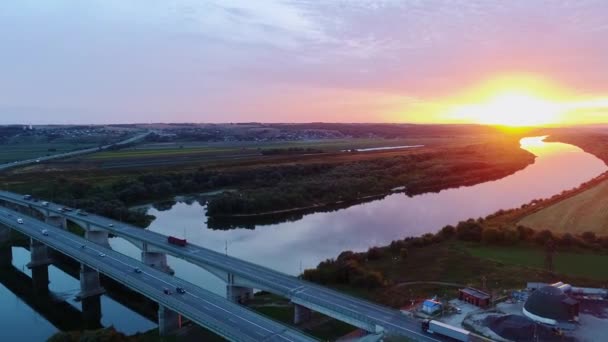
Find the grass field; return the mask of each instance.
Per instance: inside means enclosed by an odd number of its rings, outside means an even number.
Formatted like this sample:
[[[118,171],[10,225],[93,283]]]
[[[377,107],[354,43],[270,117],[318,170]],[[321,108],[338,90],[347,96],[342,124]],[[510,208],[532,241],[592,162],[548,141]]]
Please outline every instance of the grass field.
[[[262,155],[263,150],[295,148],[321,150],[330,155],[339,155],[341,150],[383,147],[422,145],[433,147],[438,146],[455,146],[472,143],[480,139],[466,136],[452,139],[447,137],[420,137],[396,139],[346,139],[270,142],[225,142],[209,143],[195,142],[153,143],[145,144],[132,148],[116,151],[108,151],[92,155],[84,156],[48,164],[49,168],[56,170],[65,170],[103,168],[145,168],[158,166],[163,167],[175,165],[224,165],[252,161],[257,162],[265,160],[278,160],[287,159],[290,163],[295,156],[281,155]],[[319,156],[303,155],[297,155],[298,159],[315,158]]]
[[[525,217],[518,223],[539,230],[547,229],[556,232],[564,233],[568,232],[573,234],[588,231],[592,231],[600,235],[604,235],[608,234],[608,181],[605,181],[592,188],[576,195],[566,199]]]
[[[608,255],[603,255],[587,253],[558,252],[555,256],[554,261],[555,273],[564,274],[598,280],[608,280]],[[541,269],[544,267],[544,254],[542,248],[538,247],[534,248],[521,246],[511,247],[481,246],[474,247],[465,247],[468,253],[475,257],[499,262],[506,265],[510,265]]]

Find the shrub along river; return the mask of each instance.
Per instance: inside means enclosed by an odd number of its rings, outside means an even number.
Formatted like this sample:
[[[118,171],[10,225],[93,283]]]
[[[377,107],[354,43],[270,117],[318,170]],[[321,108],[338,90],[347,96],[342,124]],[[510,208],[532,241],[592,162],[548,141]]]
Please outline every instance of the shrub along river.
[[[252,222],[243,224],[251,229],[214,230],[207,227],[204,202],[181,199],[169,205],[150,205],[142,208],[156,217],[148,229],[161,233],[187,239],[191,243],[257,263],[290,274],[296,275],[328,258],[333,258],[345,250],[362,251],[377,245],[385,245],[396,239],[437,231],[446,225],[470,218],[484,217],[499,210],[518,207],[535,199],[548,197],[574,187],[605,172],[608,168],[601,160],[575,146],[559,143],[546,143],[541,136],[521,140],[522,147],[537,156],[535,163],[522,170],[500,180],[409,197],[401,193],[393,194],[381,199],[333,211],[312,213],[291,221],[261,225]],[[58,331],[48,318],[39,314],[2,283],[0,289],[0,326],[2,336],[12,340],[27,334],[21,341],[40,341]],[[104,295],[102,299],[103,326],[113,325],[120,331],[130,333],[152,329],[155,324]],[[169,263],[179,277],[200,285],[219,294],[225,295],[225,285],[210,274],[195,266],[169,256]],[[68,304],[80,311],[80,304],[72,300],[78,289],[78,281],[55,267],[50,267],[50,289],[55,297],[67,300]],[[140,251],[122,238],[115,238],[110,241],[112,248],[135,258],[140,258]],[[29,253],[20,247],[13,247],[15,269],[28,274],[24,266],[29,260]]]

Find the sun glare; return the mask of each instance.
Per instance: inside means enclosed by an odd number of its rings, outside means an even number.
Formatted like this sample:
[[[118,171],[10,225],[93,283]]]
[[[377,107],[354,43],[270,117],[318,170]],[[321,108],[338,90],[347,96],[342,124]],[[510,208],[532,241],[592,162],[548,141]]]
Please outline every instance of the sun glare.
[[[470,91],[459,99],[454,100],[448,115],[453,119],[484,124],[512,126],[534,126],[552,124],[559,122],[565,110],[564,104],[552,98],[560,97],[558,91],[547,82],[529,77],[512,76],[510,77],[498,78]]]
[[[458,106],[453,110],[452,115],[456,117],[467,118],[475,122],[485,124],[515,126],[534,126],[554,123],[559,120],[562,109],[560,105],[526,93],[514,91],[510,91],[504,93],[498,94],[484,102],[477,104]]]

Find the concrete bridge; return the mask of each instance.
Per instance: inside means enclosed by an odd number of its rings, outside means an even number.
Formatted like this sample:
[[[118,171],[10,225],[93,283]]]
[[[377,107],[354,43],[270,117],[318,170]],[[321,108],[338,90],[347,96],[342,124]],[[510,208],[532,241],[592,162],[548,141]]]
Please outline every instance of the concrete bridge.
[[[7,239],[11,228],[31,238],[30,251],[32,260],[27,266],[32,269],[34,283],[48,284],[48,265],[51,261],[49,252],[49,248],[68,256],[81,263],[80,278],[80,299],[98,298],[103,291],[99,279],[99,272],[119,282],[159,304],[158,316],[159,332],[163,335],[179,329],[182,315],[195,323],[231,341],[314,341],[314,339],[288,327],[266,318],[197,286],[174,277],[158,269],[149,266],[115,251],[77,236],[60,228],[5,208],[0,208],[0,239]],[[12,258],[8,255],[4,255],[5,261]],[[0,241],[0,245],[5,245],[7,241]]]
[[[390,333],[419,341],[439,341],[440,339],[421,333],[419,322],[402,314],[397,310],[379,305],[338,292],[262,266],[191,244],[183,247],[168,243],[167,236],[133,226],[101,216],[89,214],[85,216],[78,215],[75,211],[68,212],[62,211],[63,205],[26,200],[23,195],[0,191],[0,201],[28,207],[41,213],[49,224],[65,227],[67,220],[72,221],[84,228],[87,239],[103,246],[108,246],[108,233],[126,239],[142,250],[142,262],[165,272],[172,272],[166,261],[166,254],[177,257],[199,266],[223,280],[227,284],[226,296],[230,301],[237,302],[246,301],[252,294],[254,289],[263,290],[287,298],[295,304],[294,323],[298,324],[308,318],[313,310],[367,331],[372,334]]]

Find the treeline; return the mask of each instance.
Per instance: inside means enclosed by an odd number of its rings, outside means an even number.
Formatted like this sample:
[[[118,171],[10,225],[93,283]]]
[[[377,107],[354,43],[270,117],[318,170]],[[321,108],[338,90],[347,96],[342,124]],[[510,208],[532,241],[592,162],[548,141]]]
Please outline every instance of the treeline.
[[[549,243],[558,248],[576,248],[608,253],[608,236],[599,237],[594,232],[588,232],[578,235],[568,233],[562,234],[555,234],[548,230],[538,231],[520,225],[513,228],[502,227],[498,228],[484,227],[485,219],[469,220],[461,222],[456,226],[448,225],[435,234],[429,233],[419,237],[408,237],[404,239],[392,241],[390,245],[382,247],[371,247],[368,251],[357,253],[350,251],[343,252],[335,259],[330,259],[320,263],[315,269],[305,270],[302,276],[305,280],[327,285],[348,285],[352,287],[369,289],[389,285],[387,278],[372,265],[377,262],[388,259],[397,260],[406,260],[411,249],[427,247],[450,240],[466,241],[488,246],[506,246],[520,244],[532,245],[544,249]]]

